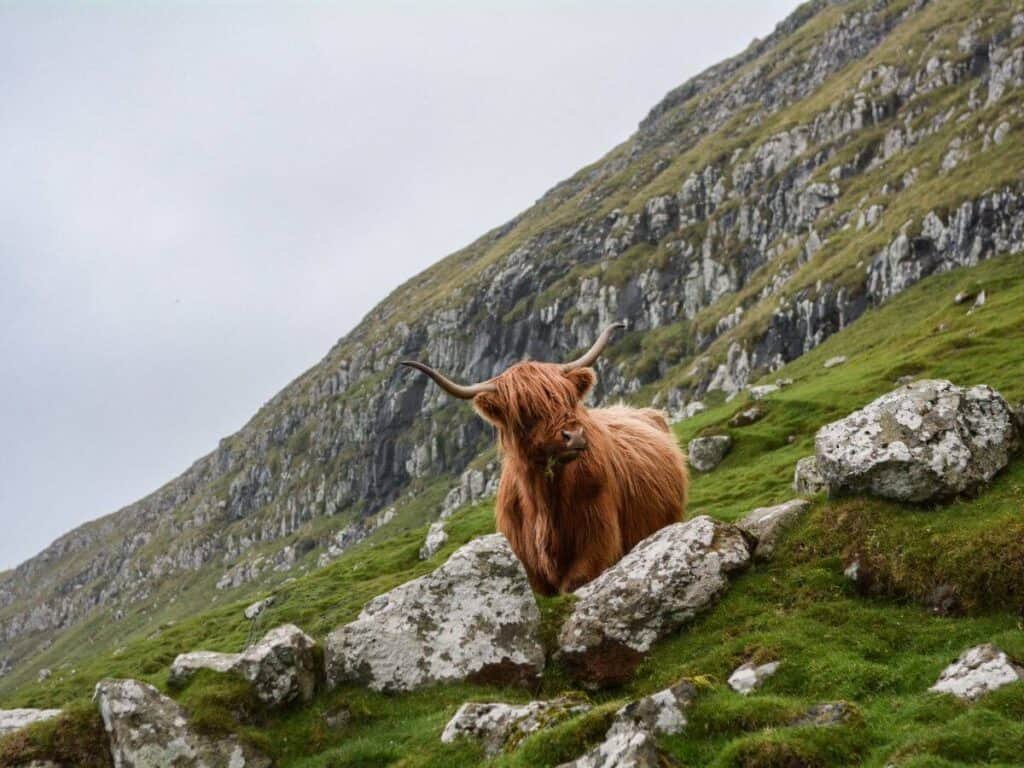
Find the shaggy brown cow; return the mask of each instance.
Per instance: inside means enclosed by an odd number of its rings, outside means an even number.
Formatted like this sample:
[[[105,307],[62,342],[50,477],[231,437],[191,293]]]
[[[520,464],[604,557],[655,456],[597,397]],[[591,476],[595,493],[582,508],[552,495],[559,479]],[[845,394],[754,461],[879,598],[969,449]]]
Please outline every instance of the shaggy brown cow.
[[[469,386],[458,385],[425,364],[411,361],[402,362],[425,373],[452,396],[472,401],[478,413],[497,428],[504,463],[496,505],[496,523],[525,567],[534,589],[541,593],[570,592],[594,579],[646,536],[683,518],[688,480],[684,456],[660,411],[619,406],[587,410],[581,400],[597,379],[591,367],[621,322],[607,327],[588,352],[567,365],[521,361],[489,381]]]

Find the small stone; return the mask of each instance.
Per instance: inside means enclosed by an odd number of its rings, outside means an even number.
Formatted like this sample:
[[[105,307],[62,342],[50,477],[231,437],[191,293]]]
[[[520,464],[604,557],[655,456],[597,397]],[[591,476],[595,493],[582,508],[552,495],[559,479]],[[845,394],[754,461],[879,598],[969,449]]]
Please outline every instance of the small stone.
[[[448,535],[445,529],[444,522],[439,520],[431,524],[429,528],[423,544],[419,551],[419,560],[426,560],[434,556],[448,541]]]
[[[731,448],[732,440],[728,435],[715,435],[717,436],[701,437],[690,441],[688,445],[688,458],[690,466],[702,472],[707,472],[717,467]]]
[[[42,683],[49,679],[52,675],[52,671],[48,668],[42,668],[38,671],[37,678],[37,682]]]
[[[976,294],[975,292],[965,291],[960,291],[955,295],[954,299],[954,303],[958,305],[962,304],[975,298]]]
[[[774,393],[779,391],[780,387],[775,384],[766,384],[764,385],[753,386],[749,388],[749,393],[752,400],[761,400]]]
[[[671,735],[681,733],[687,724],[686,710],[697,697],[697,689],[690,681],[684,680],[675,685],[630,703],[618,710],[612,728],[628,725],[646,730],[656,735]]]
[[[1003,143],[1011,129],[1009,122],[1004,120],[997,126],[993,134],[993,139],[996,144],[999,145]]]
[[[845,701],[838,701],[813,705],[802,715],[793,721],[793,725],[809,725],[819,727],[830,727],[848,723],[855,719],[859,714],[855,706]]]
[[[844,355],[838,355],[830,358],[824,362],[823,367],[829,369],[843,364],[847,362],[848,358]]]
[[[770,558],[774,553],[776,546],[784,534],[788,530],[810,509],[811,503],[803,499],[794,499],[775,506],[754,509],[738,522],[738,526],[754,536],[757,541],[755,556],[760,559]]]
[[[780,664],[777,660],[761,665],[756,665],[751,662],[746,663],[737,668],[729,677],[728,683],[731,688],[742,695],[747,695],[762,685],[765,680],[776,672]]]
[[[343,728],[349,724],[352,716],[350,710],[344,707],[340,708],[324,714],[323,719],[325,725],[332,730],[337,730]]]
[[[763,418],[766,412],[761,406],[756,405],[752,407],[741,411],[734,415],[729,421],[729,425],[733,427],[741,427],[749,425]]]
[[[481,742],[487,755],[494,756],[510,745],[512,741],[518,742],[522,738],[544,728],[548,728],[574,716],[590,709],[590,705],[572,698],[562,697],[547,701],[535,701],[522,705],[515,705],[497,702],[488,703],[468,702],[462,705],[444,728],[441,737],[442,743],[451,743],[460,738],[471,738]]]
[[[249,620],[252,620],[262,614],[264,610],[274,604],[275,598],[271,596],[253,603],[246,608],[244,612],[244,617]]]
[[[1010,660],[1005,653],[989,642],[967,650],[957,660],[943,671],[939,679],[929,690],[936,692],[950,694],[965,700],[975,701],[990,692],[1009,684],[1024,681],[1024,668]]]

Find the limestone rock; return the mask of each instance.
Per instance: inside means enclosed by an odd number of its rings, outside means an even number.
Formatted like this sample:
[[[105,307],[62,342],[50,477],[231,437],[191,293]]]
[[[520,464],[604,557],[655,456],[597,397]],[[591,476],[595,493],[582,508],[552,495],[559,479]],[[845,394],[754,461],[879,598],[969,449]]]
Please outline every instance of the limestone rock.
[[[216,737],[198,733],[191,728],[184,710],[175,702],[150,685],[138,681],[106,679],[97,683],[94,696],[109,737],[115,768],[236,768],[269,768],[272,761],[232,736]]]
[[[19,709],[0,710],[0,736],[18,730],[34,723],[54,718],[61,714],[61,709],[49,709],[17,708]]]
[[[846,363],[848,358],[843,355],[832,357],[825,361],[823,365],[826,369],[829,369]]]
[[[626,680],[656,640],[677,630],[720,597],[728,587],[728,575],[746,567],[750,560],[750,543],[738,527],[717,522],[705,515],[688,521],[667,526],[641,542],[617,564],[575,593],[578,599],[559,636],[560,654],[576,675],[587,683],[597,685]]]
[[[441,735],[441,742],[451,743],[460,738],[472,738],[482,742],[486,755],[493,756],[503,750],[510,743],[590,709],[590,705],[567,697],[546,701],[534,701],[521,705],[515,705],[497,702],[486,703],[476,702],[464,703],[448,723]]]
[[[689,442],[687,454],[690,466],[702,472],[708,472],[715,468],[723,459],[730,449],[732,444],[732,438],[727,435],[716,435],[714,436],[695,438]]]
[[[728,684],[733,690],[743,695],[747,695],[757,688],[761,686],[764,681],[778,670],[779,662],[774,661],[760,665],[756,665],[751,662],[746,663],[737,668],[729,677]]]
[[[794,499],[775,506],[754,509],[736,524],[758,540],[754,555],[760,559],[766,559],[771,557],[780,538],[796,521],[810,509],[810,502],[803,499]]]
[[[251,621],[260,615],[269,607],[274,604],[275,598],[271,596],[253,603],[246,608],[244,612],[244,617]]]
[[[443,521],[436,521],[430,525],[426,536],[424,542],[419,551],[419,559],[424,560],[431,558],[448,542],[448,535],[445,529]]]
[[[445,681],[468,680],[526,683],[540,674],[544,665],[544,651],[539,639],[540,615],[525,571],[502,535],[494,534],[473,540],[458,550],[436,571],[375,598],[366,605],[356,621],[332,631],[325,646],[328,684],[358,681],[376,690],[401,691]]]
[[[184,685],[198,670],[207,669],[222,673],[236,673],[251,682],[259,699],[269,706],[280,706],[296,701],[309,701],[315,692],[317,677],[315,650],[316,642],[295,625],[287,624],[273,629],[259,641],[242,653],[224,653],[197,651],[181,654],[172,662],[169,683],[175,686]]]
[[[816,456],[809,456],[799,460],[796,466],[794,474],[793,489],[798,493],[809,495],[815,495],[828,490],[828,485],[824,477],[818,469]]]
[[[1017,430],[1011,409],[998,392],[984,385],[964,389],[944,380],[920,380],[890,392],[843,419],[822,427],[816,435],[817,467],[832,493],[861,492],[902,501],[919,502],[977,490],[1005,466],[1017,444]]]
[[[761,400],[774,393],[779,391],[780,387],[776,384],[767,384],[763,385],[751,386],[748,391],[752,400]]]
[[[982,644],[966,651],[952,664],[943,671],[939,679],[929,690],[941,693],[947,693],[966,700],[975,701],[990,692],[1008,684],[1024,681],[1024,668],[1010,660],[1006,654],[992,644]]]

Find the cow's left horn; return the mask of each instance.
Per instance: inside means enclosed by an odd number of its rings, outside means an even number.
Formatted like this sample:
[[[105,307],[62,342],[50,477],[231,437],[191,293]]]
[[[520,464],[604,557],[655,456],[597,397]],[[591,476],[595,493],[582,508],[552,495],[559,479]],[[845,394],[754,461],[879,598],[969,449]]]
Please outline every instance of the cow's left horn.
[[[455,383],[431,367],[421,362],[406,360],[399,364],[419,370],[431,378],[445,391],[456,398],[468,400],[482,393],[496,391],[496,385],[492,382],[487,381],[466,386]]]
[[[626,321],[618,321],[606,327],[592,346],[584,355],[577,359],[562,366],[563,372],[568,372],[578,368],[591,366],[598,358],[608,343],[613,332],[618,329],[627,327]]]

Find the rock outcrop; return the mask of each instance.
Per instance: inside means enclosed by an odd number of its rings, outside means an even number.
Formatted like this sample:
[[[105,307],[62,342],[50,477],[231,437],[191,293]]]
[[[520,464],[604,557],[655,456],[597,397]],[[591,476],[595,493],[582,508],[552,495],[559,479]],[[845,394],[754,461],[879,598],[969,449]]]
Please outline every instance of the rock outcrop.
[[[315,641],[295,625],[287,624],[271,630],[259,641],[243,652],[237,654],[196,651],[180,654],[171,665],[169,683],[176,686],[184,685],[198,670],[206,669],[222,673],[235,673],[251,682],[259,699],[268,706],[278,706],[310,700],[315,692],[318,678]]]
[[[989,642],[969,649],[943,671],[938,680],[929,690],[952,695],[965,700],[975,701],[990,692],[1006,685],[1024,681],[1024,667],[1011,660],[1005,653]]]
[[[774,554],[775,548],[782,537],[810,508],[810,502],[803,499],[795,499],[772,507],[756,508],[737,522],[737,526],[754,536],[757,542],[754,554],[759,559],[768,559]]]
[[[544,651],[539,639],[540,615],[524,569],[503,536],[495,533],[472,541],[453,553],[446,563],[430,574],[403,585],[370,601],[355,621],[330,633],[325,650],[328,683],[332,685],[356,681],[377,690],[395,691],[410,690],[435,683],[465,680],[527,684],[544,669]]]
[[[984,385],[963,388],[944,380],[923,380],[908,384],[883,396],[845,418],[822,427],[816,437],[816,465],[831,493],[865,493],[899,501],[920,502],[976,491],[1004,467],[1018,444],[1017,428],[1010,407],[998,392]]]
[[[115,768],[270,768],[271,761],[251,747],[232,736],[216,737],[200,733],[191,727],[185,712],[178,704],[148,684],[133,680],[108,680],[97,683],[94,696],[108,735]]]
[[[749,564],[751,543],[738,528],[702,516],[661,529],[641,542],[617,564],[575,593],[577,600],[559,635],[560,656],[579,678],[588,684],[597,685],[620,682],[628,678],[655,641],[678,629],[717,600],[727,590],[730,575],[743,569]]]
[[[545,701],[534,701],[521,705],[501,703],[468,702],[462,705],[443,730],[441,737],[442,742],[451,743],[461,738],[470,738],[481,742],[487,755],[493,756],[522,739],[542,729],[551,727],[565,720],[590,709],[590,705],[577,699],[563,697]]]
[[[421,560],[425,560],[432,557],[447,543],[448,535],[445,530],[444,521],[436,521],[430,525],[428,532],[418,554]]]
[[[688,444],[687,457],[690,466],[702,472],[708,472],[718,466],[728,452],[732,445],[732,439],[727,435],[717,435],[692,439]]]

